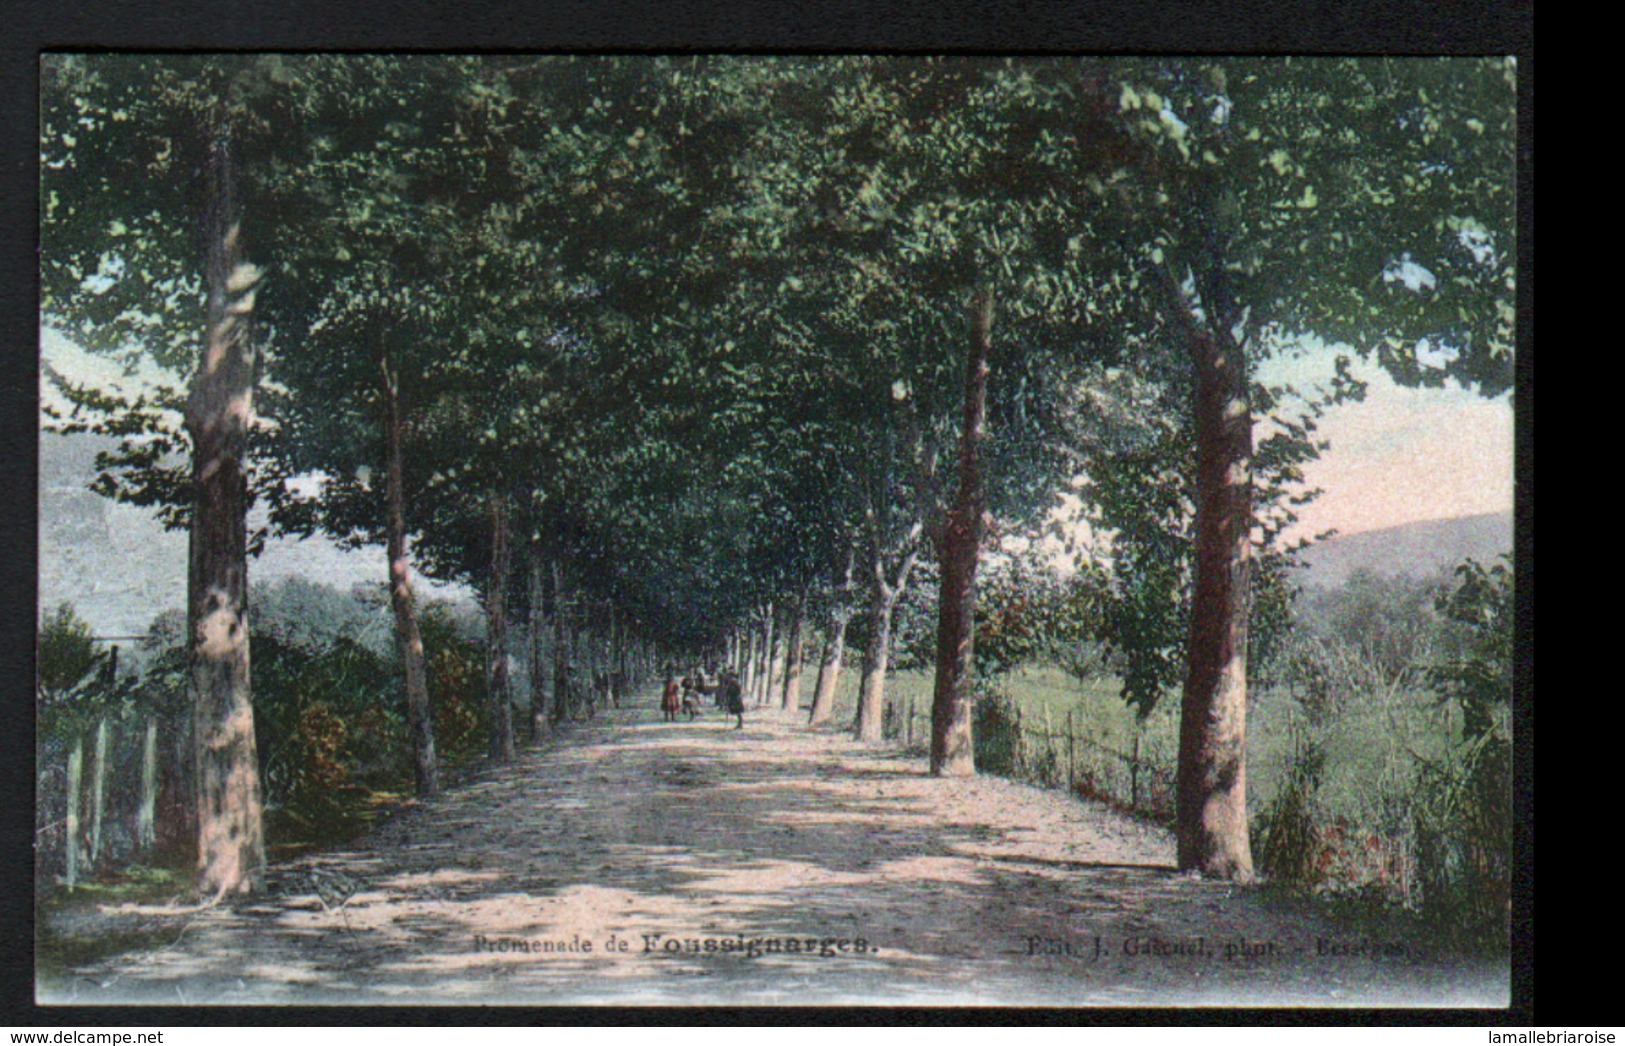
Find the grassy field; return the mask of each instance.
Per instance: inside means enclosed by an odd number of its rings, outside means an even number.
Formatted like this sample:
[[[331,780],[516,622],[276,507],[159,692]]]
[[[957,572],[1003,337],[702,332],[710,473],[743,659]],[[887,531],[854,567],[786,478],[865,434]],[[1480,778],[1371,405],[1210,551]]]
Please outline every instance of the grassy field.
[[[1291,695],[1279,690],[1254,689],[1249,706],[1248,752],[1249,804],[1256,812],[1273,802],[1289,778],[1295,762],[1311,742],[1319,743],[1325,755],[1319,799],[1330,812],[1366,824],[1394,820],[1394,797],[1403,795],[1418,758],[1439,759],[1459,724],[1416,690],[1370,695],[1324,720],[1311,724]],[[1108,751],[1131,757],[1137,744],[1143,764],[1172,771],[1177,760],[1178,694],[1171,694],[1142,722],[1121,698],[1119,681],[1109,676],[1081,681],[1053,665],[1027,665],[993,681],[992,688],[1013,700],[1029,745],[1042,747],[1044,734],[1052,737],[1058,758],[1063,758],[1069,713],[1079,769],[1105,770],[1111,762]],[[912,706],[914,747],[923,752],[928,735],[933,681],[930,670],[915,669],[893,673],[888,680],[887,699],[899,716]],[[855,717],[860,672],[854,666],[843,673],[833,722],[843,727]],[[811,703],[816,672],[804,673],[802,706]]]

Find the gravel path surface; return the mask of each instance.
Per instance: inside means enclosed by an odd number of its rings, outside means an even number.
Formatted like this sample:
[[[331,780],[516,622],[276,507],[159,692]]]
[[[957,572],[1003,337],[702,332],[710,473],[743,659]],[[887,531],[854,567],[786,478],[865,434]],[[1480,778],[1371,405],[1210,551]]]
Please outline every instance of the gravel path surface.
[[[1250,1006],[1506,1006],[1510,994],[1507,966],[1452,959],[1403,940],[1369,939],[1337,930],[1310,908],[1252,890],[1175,874],[1171,834],[1064,796],[995,778],[931,780],[921,760],[864,748],[838,734],[807,731],[794,719],[756,711],[741,732],[714,712],[694,723],[661,724],[652,694],[522,754],[518,762],[402,814],[351,847],[273,866],[268,894],[255,902],[186,916],[109,909],[106,933],[175,932],[173,943],[74,971],[64,982],[40,985],[40,1002],[455,1004]]]

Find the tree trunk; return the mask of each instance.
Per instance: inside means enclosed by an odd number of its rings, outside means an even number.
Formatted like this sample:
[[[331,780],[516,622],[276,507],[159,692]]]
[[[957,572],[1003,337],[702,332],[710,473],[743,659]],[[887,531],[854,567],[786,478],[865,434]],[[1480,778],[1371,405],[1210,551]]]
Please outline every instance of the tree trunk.
[[[550,713],[553,723],[559,723],[569,714],[568,699],[571,667],[570,662],[571,639],[567,619],[562,567],[558,559],[553,559],[552,566],[553,679]]]
[[[957,494],[942,531],[940,545],[941,581],[930,759],[930,772],[936,776],[969,776],[975,773],[971,718],[974,678],[975,584],[983,526],[984,498],[978,447],[985,438],[985,415],[993,304],[991,289],[984,287],[975,292],[971,306],[971,340],[966,373]]]
[[[545,581],[542,552],[538,542],[532,541],[529,551],[528,576],[528,592],[529,612],[527,633],[529,653],[529,695],[527,722],[527,739],[534,743],[545,719],[545,689],[547,677],[543,655],[546,628],[545,607]]]
[[[438,764],[428,692],[424,645],[416,613],[407,547],[407,530],[404,507],[403,428],[400,415],[398,377],[390,363],[381,332],[378,351],[381,390],[385,409],[384,424],[387,450],[386,475],[387,524],[386,535],[390,594],[397,648],[403,668],[408,728],[412,740],[414,777],[418,796],[433,796],[439,792]]]
[[[198,812],[198,888],[205,895],[247,894],[260,888],[265,863],[261,792],[253,716],[247,607],[247,480],[244,463],[256,367],[248,334],[258,270],[242,260],[229,139],[217,129],[210,143],[206,260],[206,337],[186,408],[186,423],[193,449],[193,502],[188,579],[189,658]]]
[[[159,785],[158,807],[161,812],[154,820],[158,846],[166,852],[195,857],[195,848],[199,835],[197,824],[198,809],[195,784],[196,762],[193,733],[194,719],[189,709],[182,709],[179,713],[166,718],[160,723],[161,741],[164,750]]]
[[[870,635],[864,652],[855,735],[861,741],[878,744],[883,738],[883,718],[885,679],[889,666],[892,624],[896,604],[906,587],[918,555],[918,548],[911,548],[904,556],[894,579],[886,577],[884,560],[877,549],[874,553],[871,582]]]
[[[838,611],[832,618],[825,644],[815,690],[815,696],[809,719],[809,725],[816,726],[827,723],[832,716],[835,698],[838,689],[844,655],[845,635],[850,616],[844,611]]]
[[[878,743],[882,738],[882,716],[884,697],[884,680],[888,668],[891,624],[894,601],[890,596],[877,592],[871,606],[869,639],[864,652],[856,730],[856,739],[869,743]]]
[[[809,726],[817,726],[828,722],[832,716],[835,697],[843,664],[846,632],[851,615],[849,603],[855,564],[855,549],[848,545],[844,568],[836,594],[836,600],[830,614],[830,623],[826,634],[812,709],[809,716]]]
[[[148,717],[145,722],[142,755],[141,787],[137,818],[137,845],[144,849],[152,847],[156,841],[155,826],[155,814],[157,794],[157,723],[155,718]]]
[[[807,598],[804,590],[796,601],[786,648],[786,665],[781,707],[788,711],[800,711],[800,694],[807,625]]]
[[[1253,875],[1246,809],[1245,751],[1246,659],[1251,550],[1252,438],[1245,363],[1240,346],[1225,334],[1200,328],[1192,334],[1190,350],[1195,376],[1196,481],[1195,574],[1187,649],[1187,674],[1181,710],[1177,811],[1177,856],[1179,868],[1244,881]]]
[[[517,756],[513,727],[506,641],[506,598],[511,566],[509,513],[506,497],[493,493],[490,497],[489,510],[492,540],[490,571],[487,596],[487,685],[491,718],[490,757],[498,763],[512,762]]]
[[[743,691],[746,696],[753,694],[756,680],[757,649],[758,643],[757,634],[755,628],[749,628],[743,644]]]
[[[764,620],[764,633],[761,652],[761,664],[758,676],[758,691],[755,697],[755,704],[759,707],[765,705],[773,690],[780,646],[782,642],[778,629],[778,610],[774,604],[768,603]]]
[[[771,705],[782,700],[782,693],[786,678],[792,613],[789,601],[781,601],[775,604],[774,615],[774,630],[772,639],[770,664],[767,689],[763,697],[763,704]]]

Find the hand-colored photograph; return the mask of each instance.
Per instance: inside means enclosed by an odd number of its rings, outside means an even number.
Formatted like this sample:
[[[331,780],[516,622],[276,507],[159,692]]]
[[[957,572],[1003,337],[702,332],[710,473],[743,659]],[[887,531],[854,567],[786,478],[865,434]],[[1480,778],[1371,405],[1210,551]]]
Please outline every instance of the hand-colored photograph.
[[[162,54],[62,52],[40,61],[39,542],[35,775],[35,997],[40,1004],[1503,1008],[1512,1001],[1514,594],[1517,63],[1509,57]]]

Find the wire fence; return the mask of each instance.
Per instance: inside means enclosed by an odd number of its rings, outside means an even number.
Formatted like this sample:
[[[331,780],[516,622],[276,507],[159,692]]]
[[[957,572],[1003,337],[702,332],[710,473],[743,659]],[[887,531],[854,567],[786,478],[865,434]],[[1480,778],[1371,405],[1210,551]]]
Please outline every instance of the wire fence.
[[[1037,716],[1023,715],[1018,706],[1010,705],[1010,717],[979,716],[975,731],[978,769],[1045,788],[1065,790],[1078,797],[1102,802],[1115,809],[1167,824],[1173,823],[1175,808],[1176,754],[1169,741],[1148,732],[1135,733],[1129,751],[1122,751],[1089,736],[1088,724],[1072,710],[1063,717],[1052,716],[1047,708]],[[887,737],[901,742],[906,751],[929,749],[931,724],[929,711],[920,711],[913,700],[886,703],[883,728]]]

